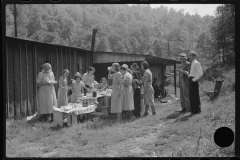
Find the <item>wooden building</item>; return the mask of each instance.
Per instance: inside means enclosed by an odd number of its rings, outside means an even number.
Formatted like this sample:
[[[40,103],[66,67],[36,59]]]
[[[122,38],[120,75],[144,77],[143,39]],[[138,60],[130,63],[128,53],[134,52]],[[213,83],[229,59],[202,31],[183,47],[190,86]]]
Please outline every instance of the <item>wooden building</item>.
[[[147,61],[149,63],[150,69],[154,78],[156,77],[160,83],[164,84],[164,76],[166,73],[166,66],[174,66],[174,76],[175,96],[176,94],[176,64],[180,64],[180,61],[162,58],[155,56],[149,55],[145,55],[129,54],[123,53],[103,52],[94,52],[93,55],[93,65],[96,71],[95,70],[94,76],[95,74],[95,78],[98,82],[103,77],[107,78],[108,74],[108,72],[107,67],[111,66],[113,62],[117,62],[121,65],[126,64],[130,67],[133,63],[137,63],[140,69],[142,60],[143,61]],[[140,70],[142,74],[144,72]]]
[[[29,116],[33,114],[37,111],[37,89],[36,81],[38,73],[42,70],[41,66],[45,63],[50,63],[56,80],[58,80],[62,73],[63,69],[68,69],[70,73],[68,80],[73,79],[74,75],[77,71],[82,74],[86,72],[87,67],[93,64],[93,66],[96,70],[95,74],[95,78],[98,82],[103,77],[107,78],[108,74],[107,67],[112,65],[113,62],[119,62],[121,65],[125,63],[130,66],[132,63],[136,63],[140,66],[141,61],[147,61],[150,65],[150,69],[153,74],[153,78],[157,77],[160,82],[163,82],[163,74],[165,76],[166,66],[170,65],[174,65],[176,69],[176,64],[181,62],[178,61],[161,58],[148,55],[141,55],[121,53],[105,52],[95,52],[88,50],[84,50],[79,48],[57,45],[33,41],[10,37],[5,37],[3,48],[6,51],[3,55],[4,61],[3,59],[4,66],[3,70],[5,75],[4,78],[6,82],[4,90],[5,91],[4,98],[6,101],[6,113],[7,117],[13,117],[17,118]],[[58,89],[58,85],[55,85],[56,94]],[[175,77],[175,88],[176,86],[176,75]]]
[[[6,37],[6,45],[2,46],[5,48],[6,54],[3,54],[5,61],[2,61],[5,63],[4,68],[6,77],[4,77],[7,83],[5,87],[6,95],[6,111],[7,117],[23,117],[28,116],[34,114],[37,109],[37,90],[36,79],[38,74],[41,70],[41,66],[45,63],[50,63],[56,80],[58,80],[62,73],[63,69],[68,69],[70,73],[68,80],[74,78],[74,74],[78,71],[84,73],[87,66],[89,66],[91,52],[90,51],[77,48],[58,45],[44,43],[32,41],[9,37]],[[56,93],[58,89],[58,85],[55,85]]]

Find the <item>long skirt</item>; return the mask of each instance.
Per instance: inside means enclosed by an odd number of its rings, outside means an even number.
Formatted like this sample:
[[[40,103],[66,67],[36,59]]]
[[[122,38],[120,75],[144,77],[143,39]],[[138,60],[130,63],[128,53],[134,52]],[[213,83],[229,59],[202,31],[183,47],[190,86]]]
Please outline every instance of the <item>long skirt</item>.
[[[154,91],[152,86],[150,86],[146,89],[148,90],[144,93],[144,105],[152,105],[150,106],[155,105],[154,100]]]
[[[132,86],[131,84],[127,87],[123,86],[122,91],[122,101],[121,103],[123,112],[124,111],[130,111],[134,110],[134,102],[133,95],[134,95]]]
[[[113,86],[112,90],[111,101],[111,113],[122,113],[122,108],[121,104],[122,100],[122,94],[119,96],[118,94],[120,90],[120,85],[119,87],[117,86]]]
[[[40,88],[39,86],[38,95],[38,107],[37,109],[39,114],[52,114],[53,112],[53,107],[57,105],[56,96],[55,90],[53,86],[41,86]]]
[[[136,88],[134,92],[134,108],[133,115],[136,117],[141,117],[141,99],[140,88]]]
[[[190,103],[191,109],[191,113],[195,114],[201,112],[201,105],[199,93],[199,85],[198,81],[193,82],[193,80],[192,82],[193,77],[189,77],[189,93]]]
[[[68,98],[67,91],[64,89],[60,87],[59,86],[58,93],[58,98],[57,102],[58,108],[61,108],[61,106],[65,106],[68,105]]]

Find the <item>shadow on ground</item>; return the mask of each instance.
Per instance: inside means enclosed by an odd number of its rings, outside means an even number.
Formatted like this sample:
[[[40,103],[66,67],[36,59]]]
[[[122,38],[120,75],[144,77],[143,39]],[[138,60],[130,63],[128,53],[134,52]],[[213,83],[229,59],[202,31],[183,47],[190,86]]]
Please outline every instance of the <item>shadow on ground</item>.
[[[174,123],[177,122],[181,122],[188,121],[191,116],[192,118],[192,115],[186,115],[182,117],[175,120]]]
[[[173,112],[175,113],[172,113],[165,118],[168,119],[173,119],[177,118],[182,114],[178,112]]]

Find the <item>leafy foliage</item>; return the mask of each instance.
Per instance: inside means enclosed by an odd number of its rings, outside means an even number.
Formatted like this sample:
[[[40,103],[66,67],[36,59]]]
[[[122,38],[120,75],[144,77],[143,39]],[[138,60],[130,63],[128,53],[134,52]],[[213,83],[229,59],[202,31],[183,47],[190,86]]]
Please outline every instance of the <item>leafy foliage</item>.
[[[218,7],[216,11],[216,17],[213,22],[210,31],[213,39],[213,46],[215,49],[217,54],[214,55],[218,55],[222,62],[225,63],[226,61],[230,64],[234,62],[235,56],[235,8],[234,4],[225,4],[223,5]]]
[[[189,49],[191,39],[189,38],[190,32],[194,32],[193,36],[193,40],[196,45],[198,40],[198,36],[206,32],[206,31],[215,17],[207,15],[202,17],[197,14],[195,15],[185,14],[183,9],[176,11],[175,9],[162,6],[158,8],[152,8],[148,5],[128,5],[106,4],[98,5],[84,4],[74,5],[70,4],[66,5],[38,4],[33,4],[29,5],[17,5],[17,20],[18,34],[19,38],[29,39],[49,43],[78,47],[85,49],[90,49],[92,29],[97,27],[98,31],[96,37],[96,41],[95,50],[100,51],[106,51],[121,52],[139,54],[150,54],[157,55],[161,57],[168,57],[168,39],[180,40],[184,40],[184,42],[170,41],[170,53],[172,59],[178,56],[179,52]],[[13,17],[13,5],[6,5],[6,27],[7,29],[6,36],[14,36]],[[198,46],[205,52],[206,48],[205,41],[199,40],[202,44]]]

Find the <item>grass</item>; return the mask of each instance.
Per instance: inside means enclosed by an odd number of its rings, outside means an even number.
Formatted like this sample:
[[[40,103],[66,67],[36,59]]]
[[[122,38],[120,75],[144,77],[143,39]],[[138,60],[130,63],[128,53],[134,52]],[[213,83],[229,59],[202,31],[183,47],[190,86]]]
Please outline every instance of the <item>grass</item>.
[[[156,105],[157,115],[138,119],[134,121],[130,122],[126,120],[119,123],[114,119],[110,118],[106,120],[98,120],[94,122],[89,121],[84,123],[80,123],[74,126],[66,128],[53,127],[53,123],[46,123],[35,120],[28,122],[24,120],[14,121],[7,118],[6,125],[6,153],[7,157],[130,157],[159,156],[197,157],[234,156],[235,148],[233,144],[229,147],[223,149],[219,147],[214,143],[213,136],[216,129],[223,126],[230,127],[235,133],[235,93],[234,91],[223,88],[219,97],[214,103],[208,102],[208,97],[201,92],[202,113],[194,116],[189,116],[189,113],[181,115],[176,112],[181,109],[179,100],[168,97],[173,102],[165,104],[157,103]],[[202,82],[200,85],[200,90],[209,88],[209,82]],[[170,87],[169,92],[174,93],[173,87]],[[231,82],[231,80],[226,80],[226,84]],[[177,90],[179,96],[179,87]]]

